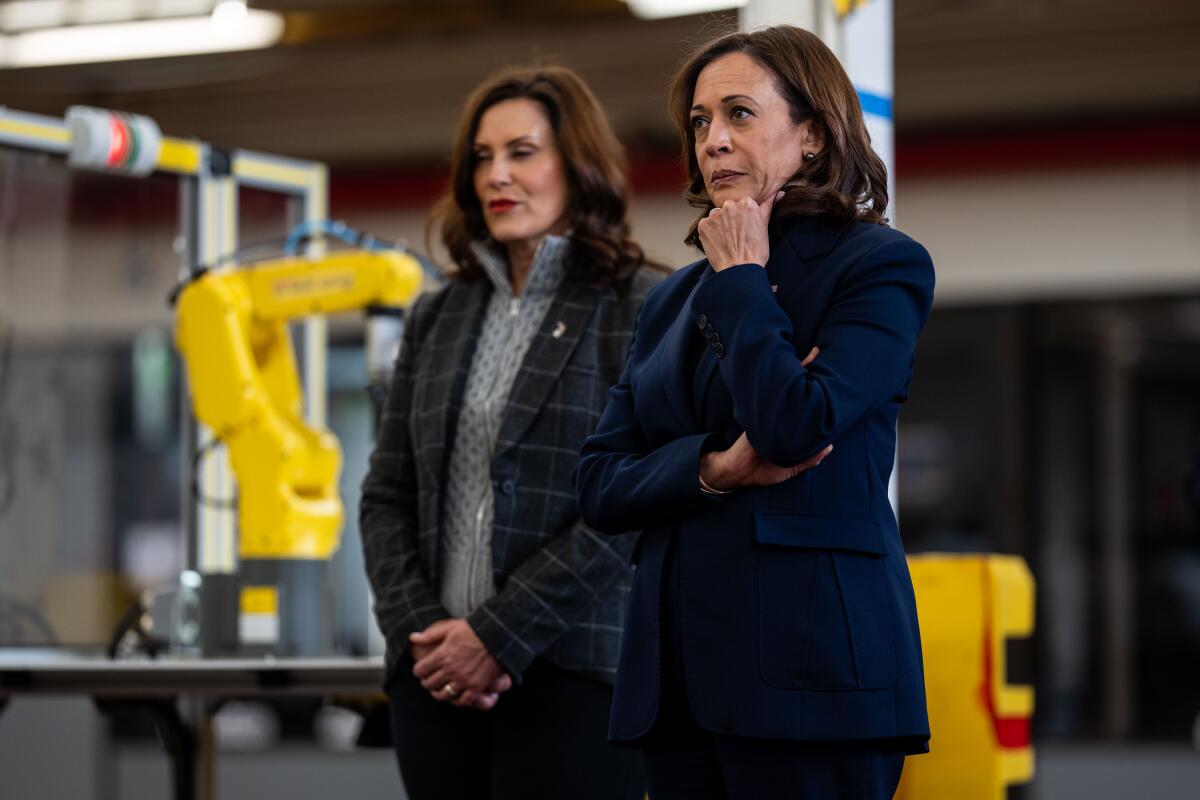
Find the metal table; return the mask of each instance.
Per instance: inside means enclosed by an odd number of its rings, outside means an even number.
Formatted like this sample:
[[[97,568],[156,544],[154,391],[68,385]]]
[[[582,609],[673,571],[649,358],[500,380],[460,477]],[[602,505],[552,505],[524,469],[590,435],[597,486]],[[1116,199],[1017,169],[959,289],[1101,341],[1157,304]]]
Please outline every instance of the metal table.
[[[209,800],[215,796],[214,771],[214,747],[209,709],[212,700],[273,695],[379,696],[384,670],[382,658],[188,659],[167,657],[154,660],[111,661],[96,655],[51,649],[0,650],[0,713],[10,694],[85,695],[92,697],[101,710],[131,709],[153,714],[172,762],[174,793],[177,800]]]

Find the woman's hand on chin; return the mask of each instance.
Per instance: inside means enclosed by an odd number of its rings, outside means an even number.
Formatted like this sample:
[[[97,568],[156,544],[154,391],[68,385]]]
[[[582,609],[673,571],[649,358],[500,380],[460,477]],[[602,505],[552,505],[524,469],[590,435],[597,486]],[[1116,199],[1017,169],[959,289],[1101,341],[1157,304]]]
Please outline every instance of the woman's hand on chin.
[[[768,223],[774,203],[784,194],[781,190],[760,204],[750,197],[728,200],[718,207],[714,207],[705,218],[699,222],[698,233],[706,256],[713,269],[718,272],[735,265],[751,263],[765,266],[769,257]]]

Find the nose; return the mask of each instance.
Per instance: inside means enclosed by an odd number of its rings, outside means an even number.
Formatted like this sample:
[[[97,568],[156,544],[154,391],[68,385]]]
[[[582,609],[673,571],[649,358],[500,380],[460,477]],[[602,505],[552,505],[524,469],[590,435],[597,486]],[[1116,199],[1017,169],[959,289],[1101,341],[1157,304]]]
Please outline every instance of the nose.
[[[706,155],[711,158],[721,154],[732,152],[732,145],[729,135],[729,129],[721,120],[715,119],[708,124],[704,144],[704,150]]]
[[[488,163],[487,168],[486,179],[489,186],[495,188],[506,186],[511,182],[511,173],[506,159],[499,157],[495,157]]]

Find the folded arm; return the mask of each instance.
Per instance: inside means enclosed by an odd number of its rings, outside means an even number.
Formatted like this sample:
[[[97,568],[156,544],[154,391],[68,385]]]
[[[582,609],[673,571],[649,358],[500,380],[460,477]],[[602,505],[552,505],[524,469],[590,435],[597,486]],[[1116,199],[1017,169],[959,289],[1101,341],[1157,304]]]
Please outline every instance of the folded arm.
[[[933,269],[927,251],[914,241],[892,241],[867,254],[848,272],[835,292],[816,336],[821,357],[806,367],[791,340],[792,323],[773,295],[765,269],[754,263],[726,268],[700,287],[692,305],[694,315],[704,314],[724,345],[718,366],[734,400],[734,412],[755,451],[781,467],[804,463],[869,413],[906,389],[917,335],[924,323],[932,303]]]
[[[676,516],[684,508],[717,501],[711,496],[701,491],[699,483],[699,463],[702,455],[720,444],[715,434],[701,433],[685,436],[658,447],[652,447],[637,420],[631,378],[632,366],[638,358],[636,326],[633,341],[620,381],[610,389],[609,400],[594,434],[585,441],[572,477],[576,490],[583,521],[593,529],[608,534],[646,529],[657,521]]]

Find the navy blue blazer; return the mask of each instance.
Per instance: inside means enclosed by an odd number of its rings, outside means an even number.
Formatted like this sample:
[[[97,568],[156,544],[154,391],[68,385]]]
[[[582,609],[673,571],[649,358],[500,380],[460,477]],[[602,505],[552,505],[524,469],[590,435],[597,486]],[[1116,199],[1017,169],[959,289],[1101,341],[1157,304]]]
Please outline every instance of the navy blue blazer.
[[[628,361],[595,433],[584,444],[574,477],[583,520],[606,534],[642,530],[634,555],[636,569],[618,668],[609,738],[630,743],[647,734],[656,717],[659,692],[659,603],[668,538],[678,531],[685,687],[697,722],[711,732],[789,740],[884,740],[907,752],[924,752],[929,736],[918,625],[911,580],[887,489],[894,460],[898,408],[907,396],[916,340],[933,303],[934,271],[926,249],[895,229],[867,223],[840,225],[825,217],[808,217],[786,226],[765,267],[747,263],[716,273],[703,260],[682,269],[651,291],[640,312]],[[719,498],[700,492],[697,475],[702,452],[728,447],[744,430],[756,451],[779,466],[800,464],[832,442],[834,450],[820,465],[774,487],[741,489]],[[806,368],[800,362],[815,344],[821,355]],[[703,346],[698,365],[688,349]]]

